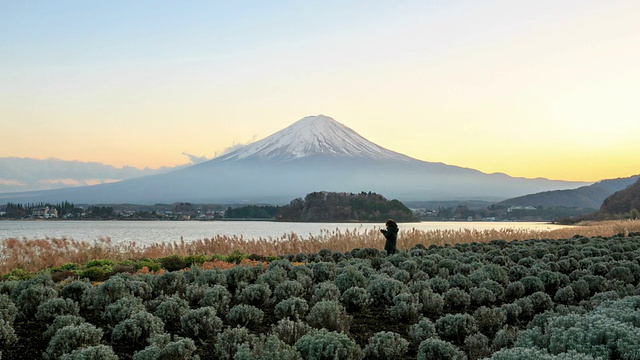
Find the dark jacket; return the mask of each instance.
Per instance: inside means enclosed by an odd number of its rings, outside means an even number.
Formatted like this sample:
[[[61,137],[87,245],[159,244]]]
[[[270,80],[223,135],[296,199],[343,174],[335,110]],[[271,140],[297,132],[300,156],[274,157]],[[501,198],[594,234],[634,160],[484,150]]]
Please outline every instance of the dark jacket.
[[[385,235],[386,240],[384,249],[386,250],[388,255],[391,255],[397,252],[396,244],[397,240],[397,235],[399,230],[397,224],[393,223],[388,225],[386,230],[381,228],[381,232]]]

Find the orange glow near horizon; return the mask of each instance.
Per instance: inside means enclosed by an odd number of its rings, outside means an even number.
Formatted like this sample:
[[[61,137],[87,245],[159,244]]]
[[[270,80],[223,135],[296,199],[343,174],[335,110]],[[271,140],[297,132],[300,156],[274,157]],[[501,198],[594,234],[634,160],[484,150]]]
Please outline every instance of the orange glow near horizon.
[[[518,177],[579,181],[594,181],[640,174],[639,146],[640,112],[636,98],[640,91],[640,46],[635,46],[640,29],[640,1],[509,1],[491,0],[484,2],[427,2],[373,3],[366,6],[338,4],[256,4],[211,3],[198,6],[163,4],[152,8],[134,3],[105,7],[93,3],[82,7],[46,3],[37,11],[20,1],[5,5],[1,28],[8,37],[0,63],[1,157],[55,158],[142,168],[170,167],[190,163],[189,155],[210,158],[236,144],[262,139],[306,116],[324,113],[383,147],[424,161],[437,162]]]

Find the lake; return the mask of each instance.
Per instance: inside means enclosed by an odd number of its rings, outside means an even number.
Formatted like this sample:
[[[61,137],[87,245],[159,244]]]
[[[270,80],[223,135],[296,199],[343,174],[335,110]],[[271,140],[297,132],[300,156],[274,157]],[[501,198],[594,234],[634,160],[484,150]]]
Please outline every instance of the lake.
[[[53,221],[39,220],[17,221],[0,221],[0,239],[14,238],[25,239],[67,238],[79,241],[91,242],[103,238],[109,238],[115,243],[125,243],[134,242],[138,245],[146,245],[154,243],[171,242],[183,240],[187,242],[213,237],[217,235],[240,236],[246,239],[277,239],[294,232],[303,238],[320,235],[324,231],[352,231],[363,232],[369,229],[380,229],[385,224],[369,223],[295,223],[260,221],[209,221],[205,222],[193,221]],[[536,222],[451,222],[423,222],[399,223],[400,231],[414,228],[418,230],[448,230],[471,229],[478,230],[508,228],[520,228],[538,230],[551,230],[567,226]]]

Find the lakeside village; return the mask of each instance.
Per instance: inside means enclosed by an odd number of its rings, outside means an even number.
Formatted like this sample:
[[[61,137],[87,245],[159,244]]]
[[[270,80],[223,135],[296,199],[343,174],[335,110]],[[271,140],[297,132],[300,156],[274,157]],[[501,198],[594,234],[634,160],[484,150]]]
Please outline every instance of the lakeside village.
[[[146,205],[132,205],[128,204],[118,205],[75,205],[68,202],[60,204],[22,204],[8,203],[0,206],[0,219],[7,220],[147,220],[170,221],[219,221],[246,220],[270,221],[278,220],[277,216],[282,206],[258,205],[227,205],[183,203]],[[453,207],[439,207],[434,209],[424,208],[410,208],[414,215],[414,221],[553,221],[559,218],[575,215],[567,212],[571,209],[543,209],[539,207],[527,206],[501,206],[491,205],[485,208],[476,209],[461,205]]]

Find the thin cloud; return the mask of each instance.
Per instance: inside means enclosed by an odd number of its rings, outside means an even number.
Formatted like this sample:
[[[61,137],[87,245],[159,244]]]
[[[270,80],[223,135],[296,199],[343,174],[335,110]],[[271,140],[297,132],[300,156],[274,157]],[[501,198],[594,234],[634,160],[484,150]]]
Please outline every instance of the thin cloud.
[[[39,184],[55,185],[76,186],[85,185],[80,181],[76,179],[68,178],[60,178],[58,179],[43,179],[38,181]]]
[[[206,161],[210,159],[209,158],[205,156],[199,156],[195,155],[185,152],[183,152],[182,155],[184,155],[188,157],[190,161],[190,164],[198,164]]]
[[[22,187],[27,186],[26,184],[20,181],[12,179],[8,179],[0,178],[0,185],[11,186],[15,186]]]
[[[221,151],[215,153],[214,158],[222,156],[232,152],[250,144],[256,141],[257,135],[253,135],[252,139],[246,142],[242,143],[237,143],[234,141],[232,145],[226,148]]]

